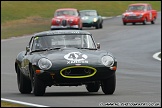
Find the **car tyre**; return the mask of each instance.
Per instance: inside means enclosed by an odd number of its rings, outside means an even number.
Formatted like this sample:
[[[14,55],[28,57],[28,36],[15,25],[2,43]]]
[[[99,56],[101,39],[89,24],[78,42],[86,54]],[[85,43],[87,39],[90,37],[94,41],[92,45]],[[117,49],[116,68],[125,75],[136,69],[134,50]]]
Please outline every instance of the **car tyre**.
[[[154,18],[151,22],[151,24],[155,24],[155,22],[156,18]]]
[[[103,28],[103,24],[101,22],[100,27],[101,28]]]
[[[134,23],[136,22],[132,23],[134,25],[137,23]]]
[[[128,23],[124,22],[123,21],[123,25],[126,25]]]
[[[36,74],[34,76],[34,95],[37,96],[43,96],[45,93],[46,87],[44,83],[40,80]]]
[[[23,94],[30,94],[32,90],[31,86],[31,82],[30,79],[29,79],[23,75],[23,74],[17,65],[17,79],[18,87],[19,91]]]
[[[99,29],[100,26],[98,22],[95,28],[98,29]]]
[[[101,84],[102,90],[106,95],[109,94],[107,95],[112,94],[113,94],[115,90],[116,84],[116,75],[114,74],[113,76],[109,78],[102,81]]]
[[[82,30],[82,26],[81,28],[78,30]]]
[[[147,21],[146,17],[143,22],[143,25],[146,25]]]
[[[86,84],[86,88],[88,92],[98,92],[98,91],[100,87],[100,83],[96,82],[94,83],[92,83]]]

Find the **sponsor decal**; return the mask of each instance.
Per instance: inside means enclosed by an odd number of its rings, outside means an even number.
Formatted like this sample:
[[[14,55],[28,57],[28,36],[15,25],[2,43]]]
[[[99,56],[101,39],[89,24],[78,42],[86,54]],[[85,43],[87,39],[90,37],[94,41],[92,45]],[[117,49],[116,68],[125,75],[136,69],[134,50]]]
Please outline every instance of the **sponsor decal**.
[[[85,54],[83,54],[79,52],[71,52],[67,54],[63,57],[67,60],[67,64],[70,64],[75,63],[73,64],[77,63],[75,64],[82,63],[88,63],[88,61],[86,59],[89,57]]]

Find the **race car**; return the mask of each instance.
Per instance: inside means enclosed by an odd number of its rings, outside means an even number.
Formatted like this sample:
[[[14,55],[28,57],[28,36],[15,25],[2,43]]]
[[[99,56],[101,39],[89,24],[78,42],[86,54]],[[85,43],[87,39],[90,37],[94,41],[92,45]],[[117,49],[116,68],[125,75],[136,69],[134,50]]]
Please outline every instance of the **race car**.
[[[60,8],[62,9],[57,9],[54,14],[54,18],[52,18],[51,26],[51,30],[64,29],[77,29],[82,30],[82,21],[80,17],[79,10],[78,10],[74,8]]]
[[[82,19],[82,23],[83,27],[96,27],[94,28],[98,29],[103,27],[103,21],[102,17],[98,14],[97,10],[81,10],[80,12],[79,10]]]
[[[150,4],[144,3],[138,3],[134,4],[130,4],[128,7],[128,11],[127,9],[126,12],[122,14],[122,17],[123,25],[126,25],[128,23],[132,23],[134,25],[137,23],[143,23],[143,25],[147,24],[147,22],[151,22],[151,24],[154,24],[156,20],[157,16],[157,11],[152,9],[152,6]]]
[[[45,31],[38,33],[34,34],[31,38],[27,46],[25,51],[21,51],[17,56],[15,62],[15,69],[17,76],[17,82],[20,93],[24,94],[28,94],[32,92],[36,96],[43,96],[45,93],[46,87],[57,86],[78,86],[85,85],[88,92],[98,92],[101,85],[102,91],[106,94],[113,94],[115,90],[116,84],[116,79],[117,59],[110,52],[100,49],[100,44],[98,43],[96,44],[91,33],[83,30],[56,30],[54,31]]]

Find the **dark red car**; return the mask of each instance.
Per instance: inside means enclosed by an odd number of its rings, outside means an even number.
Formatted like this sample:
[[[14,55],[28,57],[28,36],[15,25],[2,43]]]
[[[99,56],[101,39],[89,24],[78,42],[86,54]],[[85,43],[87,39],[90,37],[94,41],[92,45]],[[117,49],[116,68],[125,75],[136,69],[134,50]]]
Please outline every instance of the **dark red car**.
[[[122,14],[122,17],[123,25],[126,25],[128,23],[132,23],[133,25],[137,23],[143,23],[144,25],[148,22],[151,22],[151,24],[154,24],[157,17],[157,11],[152,9],[152,6],[150,4],[144,3],[135,3],[137,4],[132,4],[128,6],[128,10],[126,10],[126,12]]]
[[[51,30],[60,29],[77,29],[81,30],[82,28],[82,23],[80,15],[79,10],[78,10],[74,8],[61,8],[63,9],[58,9],[55,11],[54,18],[52,20],[51,26]]]

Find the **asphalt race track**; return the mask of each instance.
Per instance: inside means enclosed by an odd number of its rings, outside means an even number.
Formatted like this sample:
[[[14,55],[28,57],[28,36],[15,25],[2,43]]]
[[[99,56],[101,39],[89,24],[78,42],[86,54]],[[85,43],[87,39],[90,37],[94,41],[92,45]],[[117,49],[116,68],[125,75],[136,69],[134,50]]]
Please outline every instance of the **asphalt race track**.
[[[45,95],[36,97],[32,94],[21,94],[18,90],[16,74],[14,67],[15,58],[20,51],[25,50],[25,48],[28,43],[31,36],[25,36],[20,38],[16,38],[1,40],[1,98],[9,99],[31,103],[35,104],[48,106],[55,107],[91,107],[108,106],[109,102],[116,103],[115,106],[129,105],[133,106],[141,105],[145,102],[148,106],[161,106],[161,61],[155,59],[151,56],[155,53],[161,51],[161,12],[158,12],[158,18],[153,26],[150,22],[146,25],[140,24],[133,25],[128,23],[125,27],[122,23],[121,17],[115,17],[110,19],[104,20],[103,29],[87,28],[83,28],[83,30],[86,30],[92,33],[96,41],[101,44],[101,48],[111,52],[117,59],[118,63],[117,74],[117,80],[116,89],[113,95],[104,95],[100,87],[99,92],[95,93],[91,93],[87,92],[85,86],[81,86],[75,87],[76,86],[67,87],[63,87],[57,86],[47,87]]]

